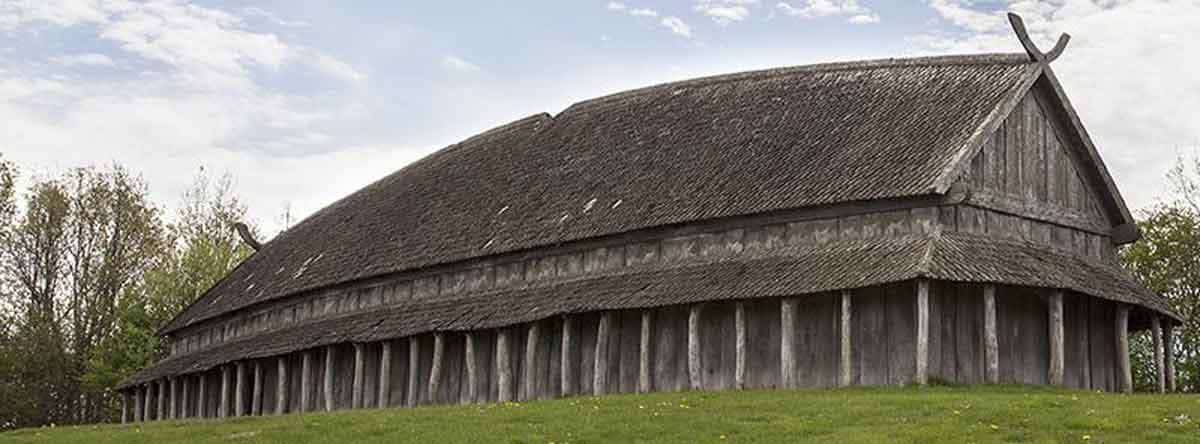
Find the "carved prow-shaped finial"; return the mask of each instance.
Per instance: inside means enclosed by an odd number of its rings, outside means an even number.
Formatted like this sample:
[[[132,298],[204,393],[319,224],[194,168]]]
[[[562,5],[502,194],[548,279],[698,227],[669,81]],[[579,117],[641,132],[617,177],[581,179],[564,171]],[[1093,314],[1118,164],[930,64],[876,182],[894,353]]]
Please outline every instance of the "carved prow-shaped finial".
[[[260,250],[262,245],[254,238],[248,226],[241,222],[233,223],[233,226],[242,240],[246,244],[256,251]]]
[[[1026,51],[1034,61],[1047,64],[1052,62],[1060,56],[1064,51],[1070,39],[1070,35],[1065,33],[1062,34],[1053,48],[1048,53],[1043,53],[1032,41],[1021,17],[1014,13],[1007,13],[1010,23],[1020,42]]]

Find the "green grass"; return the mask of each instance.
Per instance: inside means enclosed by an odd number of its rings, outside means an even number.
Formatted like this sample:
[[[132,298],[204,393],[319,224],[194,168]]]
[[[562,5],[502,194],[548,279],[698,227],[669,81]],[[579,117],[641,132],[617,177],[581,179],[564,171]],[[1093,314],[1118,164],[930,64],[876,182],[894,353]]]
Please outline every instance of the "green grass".
[[[827,442],[850,443],[909,442],[929,443],[1042,442],[1110,443],[1117,442],[1200,443],[1200,397],[1179,395],[1115,395],[1031,387],[989,387],[865,388],[816,391],[761,391],[706,393],[691,392],[601,397],[582,397],[527,403],[355,411],[228,420],[178,421],[136,425],[89,426],[29,429],[0,434],[0,442],[108,443],[165,442],[329,442],[343,444],[363,442],[507,442],[550,443],[657,442]]]

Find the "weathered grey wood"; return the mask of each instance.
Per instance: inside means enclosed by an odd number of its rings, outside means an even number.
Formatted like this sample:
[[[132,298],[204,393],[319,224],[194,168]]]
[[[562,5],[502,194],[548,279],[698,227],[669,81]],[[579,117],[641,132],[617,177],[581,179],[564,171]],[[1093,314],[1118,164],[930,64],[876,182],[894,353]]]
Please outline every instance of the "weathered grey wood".
[[[172,419],[176,418],[178,403],[177,393],[178,393],[177,377],[169,377],[169,406],[167,414],[167,418]],[[1160,364],[1159,368],[1161,368]]]
[[[530,323],[526,334],[525,357],[524,355],[525,362],[523,368],[525,384],[525,388],[524,399],[531,400],[538,398],[537,384],[534,382],[539,380],[538,375],[538,352],[541,342],[539,325],[536,321]]]
[[[607,393],[608,388],[609,344],[613,320],[613,316],[610,311],[601,313],[597,330],[596,343],[594,351],[593,372],[593,381],[592,386],[593,394],[597,396]]]
[[[208,400],[206,382],[207,379],[202,372],[198,377],[198,383],[196,404],[195,417],[200,418],[206,418],[206,404]]]
[[[852,330],[852,292],[847,290],[841,293],[840,334],[840,357],[839,386],[845,387],[852,385],[853,377]]]
[[[987,284],[984,288],[984,328],[985,350],[985,360],[986,366],[985,379],[988,384],[998,384],[1000,379],[999,374],[999,344],[997,328],[996,299],[996,286]]]
[[[790,298],[781,299],[780,310],[781,334],[780,359],[781,370],[780,375],[781,386],[785,388],[790,388],[795,387],[795,327],[796,307],[795,300]]]
[[[156,403],[157,407],[155,416],[157,420],[163,420],[167,419],[166,414],[166,407],[165,403],[166,395],[166,389],[167,383],[165,378],[164,378],[157,381],[158,386],[156,394]]]
[[[464,338],[464,345],[466,380],[466,386],[464,403],[473,403],[478,402],[478,378],[476,350],[477,348],[477,338],[475,334],[471,332],[466,332]]]
[[[262,404],[263,386],[264,382],[263,377],[263,373],[261,365],[261,361],[254,361],[251,406],[251,414],[255,416],[260,416],[262,413]]]
[[[276,400],[274,414],[281,415],[287,412],[288,408],[288,389],[289,385],[288,366],[287,358],[283,356],[277,358],[276,385]]]
[[[325,356],[324,377],[323,390],[325,411],[333,411],[335,406],[334,391],[334,383],[335,365],[336,349],[334,345],[330,345],[326,347]]]
[[[1049,385],[1063,385],[1065,361],[1064,344],[1063,292],[1059,291],[1054,291],[1049,298],[1050,363],[1048,377]]]
[[[129,391],[121,391],[121,423],[126,424],[130,422],[131,418],[130,400],[131,398]]]
[[[363,344],[359,343],[353,343],[354,353],[354,364],[352,386],[352,394],[351,409],[359,409],[363,407],[365,375],[365,352]]]
[[[224,418],[228,417],[228,413],[230,389],[230,373],[229,366],[227,365],[221,367],[221,380],[220,403],[218,407],[218,418]]]
[[[639,345],[639,368],[638,393],[649,393],[652,389],[651,361],[652,357],[651,353],[653,325],[653,310],[646,309],[641,312],[641,319]]]
[[[234,417],[240,417],[245,415],[244,400],[246,372],[245,369],[245,364],[242,360],[235,364],[236,372],[235,371],[234,397]]]
[[[735,376],[735,388],[743,391],[746,387],[746,376],[748,355],[747,340],[746,316],[744,303],[739,301],[735,306]]]
[[[560,390],[563,396],[569,396],[575,393],[575,360],[579,358],[575,350],[578,346],[574,337],[574,322],[573,317],[569,315],[565,315],[562,319],[562,323],[560,361]]]
[[[1115,392],[1119,390],[1118,361],[1117,354],[1116,303],[1098,298],[1088,297],[1090,323],[1089,328],[1090,358],[1091,388],[1097,390]]]
[[[1176,392],[1176,381],[1174,351],[1174,342],[1173,333],[1171,325],[1171,321],[1168,320],[1163,331],[1164,356],[1166,388],[1168,392]]]
[[[702,308],[701,304],[694,304],[689,308],[687,346],[689,385],[690,390],[701,390],[703,382],[702,379],[700,331],[701,310]]]
[[[916,302],[917,306],[916,361],[916,366],[915,383],[922,385],[927,384],[928,380],[929,348],[930,335],[929,328],[929,292],[930,286],[928,280],[922,279],[917,281],[917,295]]]
[[[420,357],[420,344],[419,337],[415,336],[411,336],[408,340],[409,344],[409,360],[407,369],[408,373],[407,396],[406,405],[410,407],[416,406],[419,401],[420,379],[419,381]]]
[[[312,351],[305,350],[302,354],[301,389],[301,403],[300,412],[307,412],[312,410],[313,378]]]
[[[391,373],[392,353],[392,341],[386,340],[381,343],[379,367],[379,371],[376,402],[378,408],[386,408],[390,405],[391,385],[392,377]]]
[[[512,401],[514,397],[514,385],[512,379],[511,351],[509,337],[510,333],[508,328],[502,328],[497,332],[496,343],[496,367],[498,386],[498,393],[497,397],[498,401],[502,403]]]
[[[1129,306],[1124,304],[1117,305],[1115,326],[1116,334],[1116,349],[1119,390],[1124,393],[1131,393],[1133,388],[1128,334]]]
[[[1154,350],[1153,349],[1156,377],[1156,388],[1158,393],[1166,393],[1166,379],[1165,364],[1163,348],[1163,331],[1161,326],[1161,322],[1158,316],[1151,316],[1151,331]]]
[[[434,347],[428,386],[428,398],[431,403],[437,401],[437,396],[441,388],[443,380],[442,370],[445,363],[445,338],[444,333],[439,332],[434,335]]]

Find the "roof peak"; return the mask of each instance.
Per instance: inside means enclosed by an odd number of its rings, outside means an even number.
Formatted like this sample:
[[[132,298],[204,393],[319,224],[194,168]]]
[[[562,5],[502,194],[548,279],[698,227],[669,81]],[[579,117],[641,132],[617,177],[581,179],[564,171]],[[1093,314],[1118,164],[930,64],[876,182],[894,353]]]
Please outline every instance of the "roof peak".
[[[578,107],[601,104],[642,94],[646,92],[670,86],[679,87],[694,87],[757,78],[767,79],[782,76],[807,73],[878,69],[903,67],[980,65],[1014,65],[1031,63],[1029,55],[1018,53],[981,53],[967,54],[875,59],[829,62],[752,70],[706,76],[675,81],[670,81],[622,91],[576,102],[559,114]]]

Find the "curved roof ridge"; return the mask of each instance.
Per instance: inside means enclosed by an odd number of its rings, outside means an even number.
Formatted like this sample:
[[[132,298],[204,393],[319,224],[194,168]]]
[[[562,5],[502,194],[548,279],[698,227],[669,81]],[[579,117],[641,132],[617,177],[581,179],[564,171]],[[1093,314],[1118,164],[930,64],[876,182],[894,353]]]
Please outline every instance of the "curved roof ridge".
[[[588,106],[600,106],[616,100],[638,96],[645,93],[668,87],[697,87],[755,78],[764,79],[806,73],[903,67],[969,65],[1014,64],[1031,64],[1029,56],[1023,53],[979,53],[981,54],[886,58],[863,60],[828,62],[736,72],[668,82],[622,91],[576,102],[560,113],[562,115],[573,109]]]

